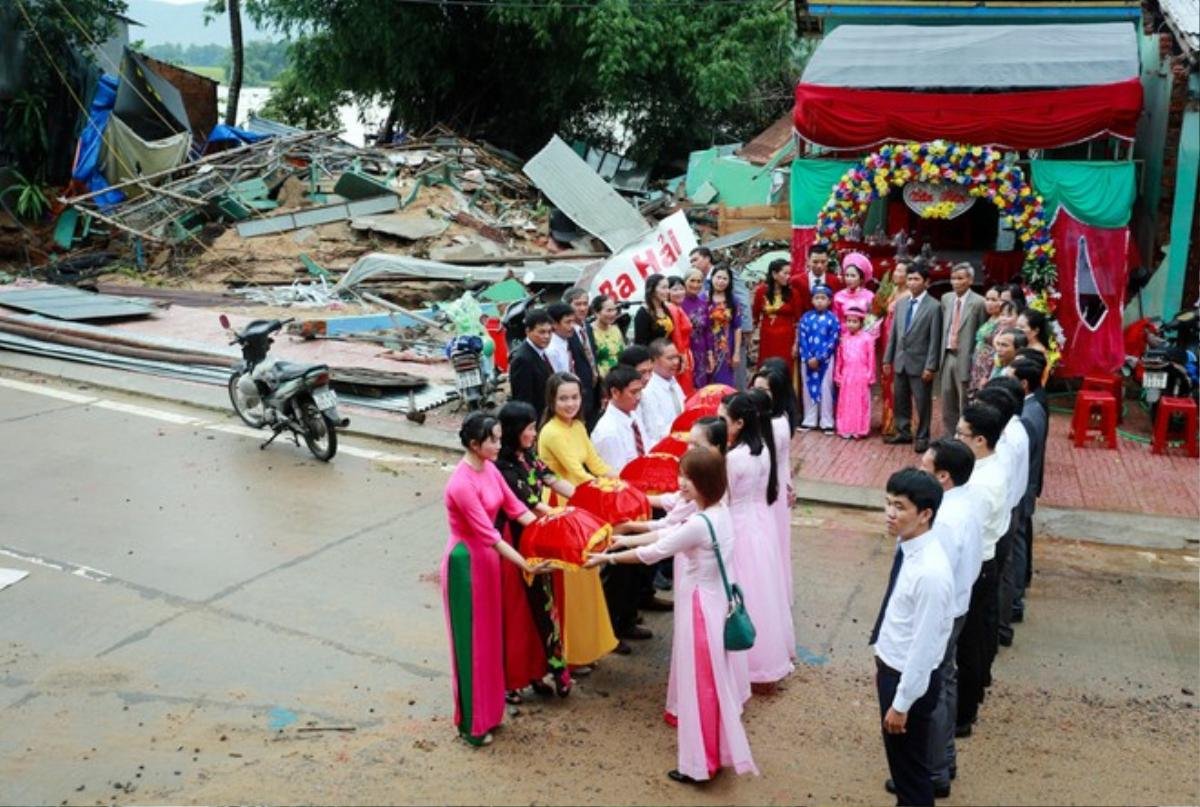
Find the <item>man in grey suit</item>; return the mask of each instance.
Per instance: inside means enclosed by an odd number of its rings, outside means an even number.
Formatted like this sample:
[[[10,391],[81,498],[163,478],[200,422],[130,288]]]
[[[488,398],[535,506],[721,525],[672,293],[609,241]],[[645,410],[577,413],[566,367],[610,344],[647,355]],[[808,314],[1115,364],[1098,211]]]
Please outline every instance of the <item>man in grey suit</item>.
[[[882,367],[884,375],[894,372],[894,408],[897,433],[883,441],[892,444],[912,443],[914,438],[911,426],[913,402],[915,398],[918,419],[915,450],[922,454],[928,449],[932,403],[932,385],[941,359],[942,314],[941,307],[928,293],[928,268],[921,261],[914,261],[908,268],[906,283],[911,296],[897,307]]]
[[[969,262],[962,262],[953,267],[950,278],[952,292],[941,297],[941,311],[943,326],[942,342],[945,354],[941,364],[940,390],[944,430],[942,436],[953,437],[959,420],[961,407],[965,405],[970,378],[976,331],[986,319],[984,298],[972,290],[975,269]]]
[[[1030,465],[1027,488],[1014,514],[1016,520],[1011,560],[1007,565],[1000,584],[998,642],[1005,646],[1011,645],[1013,638],[1012,622],[1022,622],[1024,613],[1023,596],[1029,579],[1028,572],[1031,557],[1033,533],[1032,522],[1037,497],[1041,495],[1048,427],[1048,416],[1036,397],[1041,387],[1041,376],[1045,366],[1028,357],[1017,357],[1005,371],[1019,382],[1025,394],[1020,418],[1029,435],[1029,449]]]

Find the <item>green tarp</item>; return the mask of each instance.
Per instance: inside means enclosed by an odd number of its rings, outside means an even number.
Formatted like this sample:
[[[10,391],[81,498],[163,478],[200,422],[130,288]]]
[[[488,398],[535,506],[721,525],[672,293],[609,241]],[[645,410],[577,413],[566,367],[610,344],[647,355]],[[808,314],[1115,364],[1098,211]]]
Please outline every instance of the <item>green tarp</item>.
[[[1135,171],[1133,162],[1095,162],[1035,160],[1031,162],[1033,186],[1042,195],[1048,219],[1052,221],[1059,206],[1065,206],[1076,219],[1092,226],[1108,228],[1122,227],[1128,224],[1136,194]]]
[[[774,202],[771,192],[774,171],[762,166],[758,166],[729,155],[738,146],[724,146],[691,153],[689,159],[686,186],[688,198],[695,199],[702,186],[708,183],[718,192],[711,202],[733,207],[770,204]]]
[[[819,212],[831,196],[833,188],[845,173],[855,165],[855,161],[812,159],[796,159],[791,166],[791,179],[790,198],[792,221],[793,226],[799,227],[815,225]]]

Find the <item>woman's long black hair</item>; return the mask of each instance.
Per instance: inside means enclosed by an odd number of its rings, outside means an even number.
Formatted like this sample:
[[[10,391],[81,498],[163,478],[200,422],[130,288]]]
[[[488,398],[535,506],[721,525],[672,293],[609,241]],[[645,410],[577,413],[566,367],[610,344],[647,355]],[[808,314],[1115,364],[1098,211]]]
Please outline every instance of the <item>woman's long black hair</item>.
[[[770,405],[770,398],[765,391],[752,389],[730,395],[722,400],[730,420],[742,421],[742,428],[735,445],[746,445],[752,455],[759,456],[765,447],[770,459],[770,472],[767,490],[767,504],[774,504],[779,494],[777,472],[777,461],[771,424]]]
[[[657,318],[661,316],[667,316],[669,312],[664,303],[657,298],[655,290],[667,277],[660,273],[650,274],[646,279],[643,304],[653,317]]]
[[[787,415],[790,433],[794,434],[799,420],[794,389],[789,379],[788,367],[785,359],[778,357],[773,357],[764,360],[760,369],[755,374],[755,378],[762,377],[767,379],[772,400],[772,419],[781,415]]]
[[[1035,331],[1039,342],[1042,346],[1049,346],[1049,328],[1046,315],[1042,311],[1027,307],[1021,314],[1025,319],[1030,328]]]
[[[708,416],[698,419],[694,425],[702,430],[708,442],[719,450],[722,455],[727,454],[728,431],[725,421],[718,416]]]
[[[711,270],[705,282],[705,295],[708,305],[712,305],[714,289],[712,281],[713,277],[718,271],[723,272],[729,277],[729,284],[724,293],[725,297],[725,304],[729,309],[733,320],[738,317],[739,311],[734,291],[734,278],[732,270],[727,264],[722,263]]]
[[[537,422],[537,414],[533,406],[523,401],[509,401],[502,406],[497,416],[501,426],[501,441],[500,458],[516,462],[524,451],[520,445],[520,439],[522,434],[529,425]]]
[[[790,300],[791,293],[790,284],[786,284],[776,287],[774,275],[777,271],[783,267],[791,263],[788,259],[774,259],[769,263],[766,276],[766,297],[768,301],[772,300],[777,290],[783,300]]]

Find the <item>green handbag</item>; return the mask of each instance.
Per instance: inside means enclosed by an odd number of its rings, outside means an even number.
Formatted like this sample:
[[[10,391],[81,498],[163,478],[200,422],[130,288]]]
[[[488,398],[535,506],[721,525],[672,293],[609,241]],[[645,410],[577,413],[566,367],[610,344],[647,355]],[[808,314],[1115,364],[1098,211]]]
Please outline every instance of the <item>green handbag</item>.
[[[756,631],[744,605],[741,589],[736,583],[731,585],[728,579],[713,526],[709,518],[701,512],[700,516],[705,522],[709,531],[729,604],[724,626],[724,646],[727,651],[742,651],[750,649],[754,645]]]

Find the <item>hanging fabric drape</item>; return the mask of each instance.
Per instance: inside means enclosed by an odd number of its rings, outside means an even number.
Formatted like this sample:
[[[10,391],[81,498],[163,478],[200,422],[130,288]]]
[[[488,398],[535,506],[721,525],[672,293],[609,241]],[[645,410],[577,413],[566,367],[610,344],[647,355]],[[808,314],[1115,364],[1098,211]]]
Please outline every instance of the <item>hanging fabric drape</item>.
[[[1136,192],[1135,167],[1132,162],[1097,162],[1033,160],[1031,164],[1033,185],[1042,196],[1047,216],[1052,220],[1060,206],[1066,207],[1076,219],[1093,226],[1109,228],[1125,226],[1129,221]]]

